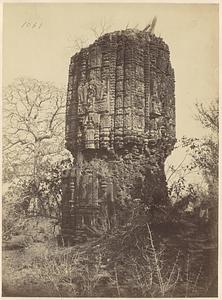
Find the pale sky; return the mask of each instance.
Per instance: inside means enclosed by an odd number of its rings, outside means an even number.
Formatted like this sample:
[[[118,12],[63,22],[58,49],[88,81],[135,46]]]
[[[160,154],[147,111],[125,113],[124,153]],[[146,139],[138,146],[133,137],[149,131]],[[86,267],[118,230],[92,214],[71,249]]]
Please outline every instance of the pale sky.
[[[185,135],[198,138],[204,133],[198,122],[193,119],[194,113],[194,103],[200,101],[205,103],[218,96],[219,82],[218,48],[219,38],[219,9],[217,4],[120,4],[116,3],[104,4],[77,4],[72,3],[66,4],[24,4],[20,4],[4,4],[3,17],[3,85],[9,85],[16,77],[30,77],[45,81],[52,81],[58,86],[67,86],[69,59],[75,52],[73,45],[76,39],[88,40],[88,43],[93,43],[95,36],[90,28],[95,27],[99,28],[101,23],[105,22],[106,26],[110,25],[109,32],[126,28],[127,24],[129,28],[138,25],[138,29],[143,29],[157,15],[157,22],[155,30],[155,34],[162,37],[170,47],[172,65],[175,71],[176,89],[176,121],[177,139]]]

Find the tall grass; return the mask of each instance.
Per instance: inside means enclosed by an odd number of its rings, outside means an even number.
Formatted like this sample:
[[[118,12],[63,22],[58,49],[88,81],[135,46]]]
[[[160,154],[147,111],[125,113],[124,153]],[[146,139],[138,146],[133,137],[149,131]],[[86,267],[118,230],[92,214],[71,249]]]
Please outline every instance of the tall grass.
[[[113,239],[103,240],[67,248],[57,248],[55,245],[50,247],[45,244],[40,244],[39,250],[36,244],[24,250],[24,255],[27,255],[26,264],[26,271],[28,265],[28,273],[38,285],[42,295],[50,289],[53,296],[60,297],[100,297],[102,296],[111,297],[193,297],[203,295],[203,264],[193,270],[193,259],[191,254],[185,255],[180,250],[176,250],[173,254],[167,245],[160,246],[155,242],[154,235],[149,224],[146,224],[147,239],[143,244],[136,243],[137,245],[132,252],[117,247],[118,242],[115,247],[105,249],[110,242],[113,246]],[[13,280],[13,274],[10,278]]]
[[[147,224],[148,238],[148,246],[137,250],[139,251],[143,261],[135,257],[130,257],[132,273],[132,281],[140,296],[145,297],[172,297],[179,294],[182,297],[187,297],[196,296],[201,292],[203,292],[203,286],[198,285],[201,278],[202,265],[200,266],[198,271],[194,273],[191,269],[191,261],[189,253],[186,258],[182,255],[180,250],[178,250],[174,260],[172,259],[166,259],[166,254],[169,250],[166,246],[162,249],[156,247],[154,241],[152,232],[149,224]]]
[[[101,259],[95,259],[94,263],[90,262],[88,257],[86,253],[80,251],[73,248],[69,248],[65,250],[59,249],[50,253],[46,253],[40,257],[37,257],[33,265],[33,271],[36,277],[43,283],[48,282],[54,289],[60,297],[64,296],[64,291],[67,296],[94,296],[96,289],[99,285],[100,279],[106,277],[110,275],[103,269]]]

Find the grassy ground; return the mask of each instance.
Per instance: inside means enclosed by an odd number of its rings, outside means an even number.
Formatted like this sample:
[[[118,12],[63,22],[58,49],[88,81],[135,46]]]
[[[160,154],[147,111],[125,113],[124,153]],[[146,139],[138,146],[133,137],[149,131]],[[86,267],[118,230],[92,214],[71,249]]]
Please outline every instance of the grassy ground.
[[[133,234],[128,241],[117,234],[106,236],[98,240],[92,240],[82,244],[67,248],[58,248],[55,236],[44,234],[43,222],[38,222],[37,226],[33,226],[22,235],[13,236],[8,240],[3,242],[3,297],[26,297],[30,296],[41,297],[196,297],[215,296],[216,290],[215,285],[209,295],[208,279],[205,278],[204,269],[208,262],[202,260],[194,270],[194,261],[191,254],[185,255],[180,251],[171,253],[167,247],[157,249],[150,230],[146,234],[146,242],[139,245]]]
[[[2,270],[3,278],[3,296],[15,297],[38,296],[56,296],[49,282],[44,285],[40,282],[36,276],[34,269],[34,262],[35,258],[43,255],[47,252],[48,245],[35,243],[26,248],[17,249],[3,250],[2,258],[3,258]]]
[[[161,296],[174,297],[174,295],[182,297],[188,296],[203,295],[204,288],[199,285],[198,278],[201,274],[197,274],[194,281],[179,280],[179,270],[177,265],[170,266],[170,271],[167,276],[163,275],[163,270],[157,270],[155,265],[143,265],[139,265],[136,261],[126,262],[122,261],[121,257],[117,257],[116,264],[111,261],[104,261],[104,258],[100,256],[101,252],[100,246],[92,243],[82,244],[84,245],[68,248],[57,248],[55,241],[40,243],[33,243],[24,248],[3,250],[3,296],[12,297],[25,297],[29,296],[42,297],[76,297],[80,296],[103,297],[159,297]]]

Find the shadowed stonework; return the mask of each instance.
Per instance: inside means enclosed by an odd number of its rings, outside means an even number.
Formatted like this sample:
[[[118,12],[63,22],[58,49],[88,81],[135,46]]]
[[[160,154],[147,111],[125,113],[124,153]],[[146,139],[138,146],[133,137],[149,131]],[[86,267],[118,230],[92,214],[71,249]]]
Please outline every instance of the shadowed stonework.
[[[62,235],[67,244],[82,241],[91,236],[97,236],[119,224],[118,215],[122,203],[139,199],[145,202],[148,207],[152,202],[165,205],[168,201],[164,167],[165,160],[172,150],[175,143],[175,121],[174,72],[171,66],[169,48],[162,39],[157,37],[149,32],[129,29],[106,34],[99,38],[91,45],[73,56],[70,63],[66,115],[66,147],[72,154],[74,158],[74,165],[72,169],[65,172],[63,178],[62,229]]]

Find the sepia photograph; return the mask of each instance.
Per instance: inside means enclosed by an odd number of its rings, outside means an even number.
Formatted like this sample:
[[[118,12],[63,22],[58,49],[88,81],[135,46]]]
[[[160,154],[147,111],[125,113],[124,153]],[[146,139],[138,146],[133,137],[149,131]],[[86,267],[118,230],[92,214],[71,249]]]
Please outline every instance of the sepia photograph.
[[[2,24],[2,262],[2,297],[23,297],[76,298],[80,297],[143,298],[197,298],[218,297],[218,277],[219,121],[219,3],[109,2],[33,2],[3,3]]]

